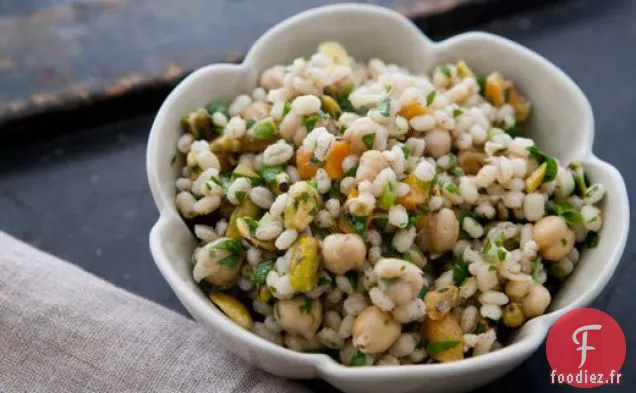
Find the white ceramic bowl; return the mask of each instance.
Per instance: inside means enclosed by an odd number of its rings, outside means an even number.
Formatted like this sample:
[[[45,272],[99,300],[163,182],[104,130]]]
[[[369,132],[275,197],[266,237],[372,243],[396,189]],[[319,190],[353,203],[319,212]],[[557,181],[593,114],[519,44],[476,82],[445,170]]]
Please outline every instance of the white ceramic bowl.
[[[346,4],[312,9],[282,22],[265,33],[252,47],[242,64],[215,64],[198,69],[179,84],[163,103],[152,126],[147,153],[147,168],[150,186],[161,216],[150,232],[150,248],[157,266],[187,310],[230,350],[245,360],[273,374],[291,378],[322,378],[347,393],[412,392],[425,388],[427,392],[458,392],[478,387],[500,377],[525,360],[540,346],[552,324],[567,311],[589,304],[605,286],[617,266],[625,245],[629,223],[629,206],[624,182],[617,169],[593,156],[594,121],[590,105],[578,86],[558,68],[539,55],[504,38],[484,33],[467,33],[436,43],[428,39],[407,19],[393,11],[368,5]],[[255,87],[260,73],[268,67],[278,63],[288,64],[296,57],[310,55],[321,41],[338,40],[358,59],[378,58],[401,65],[415,72],[430,71],[435,64],[463,59],[475,70],[483,74],[497,70],[516,82],[534,105],[529,134],[545,149],[563,161],[581,160],[591,179],[603,182],[608,191],[603,203],[604,225],[598,247],[584,252],[579,263],[553,300],[549,313],[531,320],[522,327],[510,345],[490,354],[446,364],[353,368],[340,365],[326,355],[297,353],[275,345],[235,325],[210,303],[192,279],[190,257],[196,242],[174,207],[175,188],[174,183],[179,171],[178,165],[170,164],[180,132],[179,118],[185,113],[216,99],[230,99]]]

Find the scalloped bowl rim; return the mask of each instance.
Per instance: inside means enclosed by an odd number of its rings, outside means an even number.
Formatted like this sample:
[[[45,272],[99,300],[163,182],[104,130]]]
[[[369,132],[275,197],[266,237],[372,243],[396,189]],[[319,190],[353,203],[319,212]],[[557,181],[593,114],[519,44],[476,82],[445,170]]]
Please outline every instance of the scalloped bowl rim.
[[[320,374],[370,378],[397,377],[414,373],[426,375],[433,372],[436,376],[455,375],[464,371],[477,371],[490,368],[512,360],[522,352],[527,357],[538,348],[546,337],[549,328],[560,316],[569,311],[589,304],[602,290],[615,270],[625,247],[629,225],[629,209],[626,189],[620,173],[612,166],[593,155],[592,148],[594,133],[594,122],[591,106],[581,90],[566,74],[544,58],[532,51],[507,39],[489,33],[477,32],[464,33],[439,42],[433,42],[423,34],[408,20],[395,12],[377,6],[358,4],[338,4],[307,10],[283,21],[270,29],[255,42],[241,64],[216,64],[205,66],[191,73],[167,97],[158,112],[152,126],[147,153],[147,167],[149,184],[160,216],[150,232],[150,248],[156,264],[164,277],[190,311],[206,316],[206,321],[215,329],[225,334],[232,335],[252,348],[286,357],[296,362],[313,365]],[[246,330],[236,329],[236,325],[217,310],[211,303],[195,294],[196,288],[180,279],[162,249],[161,228],[176,220],[182,221],[175,209],[171,198],[163,192],[158,178],[157,151],[161,130],[169,107],[195,85],[200,77],[213,73],[221,74],[226,71],[247,73],[256,66],[252,62],[265,50],[270,39],[284,32],[291,26],[320,14],[335,12],[367,12],[384,14],[383,17],[399,20],[421,38],[423,46],[433,53],[447,47],[469,40],[485,40],[507,46],[510,50],[532,57],[550,69],[561,85],[572,91],[584,111],[581,115],[586,118],[586,126],[578,151],[573,155],[584,162],[596,165],[603,170],[605,176],[613,178],[617,188],[608,191],[619,194],[623,219],[619,224],[623,233],[614,243],[611,254],[607,256],[608,263],[589,288],[568,305],[527,322],[524,328],[528,335],[492,353],[455,362],[424,365],[411,365],[353,368],[342,365],[326,355],[298,353],[272,343]]]

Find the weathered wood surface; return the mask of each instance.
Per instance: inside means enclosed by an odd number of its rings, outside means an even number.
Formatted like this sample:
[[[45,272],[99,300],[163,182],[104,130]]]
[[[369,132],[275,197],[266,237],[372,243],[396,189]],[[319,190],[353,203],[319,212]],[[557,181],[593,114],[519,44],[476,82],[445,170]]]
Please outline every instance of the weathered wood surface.
[[[68,109],[90,104],[163,83],[173,83],[189,71],[208,63],[238,61],[257,37],[277,22],[300,11],[320,5],[341,2],[333,0],[29,0],[0,0],[0,126],[10,121],[55,110]],[[414,19],[442,14],[461,7],[497,3],[518,3],[518,0],[370,0],[365,2],[390,7]]]

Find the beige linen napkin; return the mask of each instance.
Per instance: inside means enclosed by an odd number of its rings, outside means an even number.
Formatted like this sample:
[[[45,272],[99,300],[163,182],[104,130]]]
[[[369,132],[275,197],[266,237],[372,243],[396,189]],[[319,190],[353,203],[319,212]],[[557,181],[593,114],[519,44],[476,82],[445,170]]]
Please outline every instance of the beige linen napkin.
[[[281,392],[300,393],[308,391],[296,383],[275,377],[249,366],[222,348],[196,323],[160,306],[117,288],[77,267],[29,246],[0,231],[0,391],[4,393],[31,392],[51,393],[160,392],[276,393]]]

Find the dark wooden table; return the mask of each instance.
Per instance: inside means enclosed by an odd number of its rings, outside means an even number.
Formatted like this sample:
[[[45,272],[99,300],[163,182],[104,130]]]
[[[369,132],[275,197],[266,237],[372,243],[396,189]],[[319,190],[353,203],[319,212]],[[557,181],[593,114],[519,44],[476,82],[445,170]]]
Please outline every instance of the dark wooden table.
[[[147,113],[99,126],[92,126],[64,136],[49,138],[17,148],[0,143],[0,228],[36,246],[75,263],[115,284],[179,312],[186,313],[157,271],[149,254],[146,235],[158,216],[147,186],[145,171],[146,138],[157,102],[153,101]],[[595,153],[612,163],[622,172],[631,195],[636,195],[636,170],[633,165],[633,151],[636,141],[633,128],[636,123],[636,80],[636,0],[584,0],[567,2],[495,21],[478,27],[513,39],[537,51],[569,73],[588,95],[596,115]],[[607,288],[593,304],[616,318],[625,332],[628,347],[621,385],[602,387],[596,391],[621,392],[636,392],[636,363],[632,351],[636,350],[636,309],[631,280],[635,279],[636,267],[633,262],[636,250],[632,232],[619,269]],[[507,376],[484,388],[478,392],[563,392],[576,390],[567,386],[549,385],[549,369],[543,347],[529,360]],[[76,118],[57,118],[55,127],[77,127]],[[323,382],[308,382],[316,391],[329,391]]]

